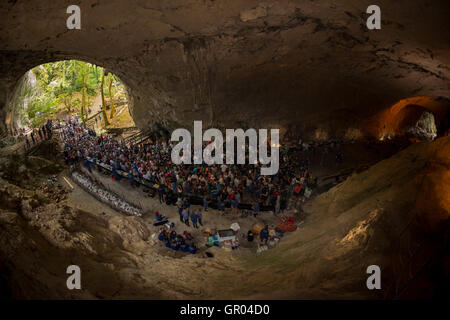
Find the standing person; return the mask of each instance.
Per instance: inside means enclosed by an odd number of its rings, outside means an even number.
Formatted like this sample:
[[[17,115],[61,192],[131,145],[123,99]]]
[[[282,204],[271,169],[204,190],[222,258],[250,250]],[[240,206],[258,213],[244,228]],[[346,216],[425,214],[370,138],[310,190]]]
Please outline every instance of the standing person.
[[[198,228],[197,222],[198,218],[197,213],[194,213],[190,215],[190,218],[192,222],[194,228]]]
[[[183,213],[182,215],[183,207],[183,200],[182,202],[181,198],[178,198],[178,199],[176,203],[178,209],[179,219],[180,217],[180,222],[183,222],[184,224]]]
[[[225,208],[224,202],[222,201],[220,197],[219,197],[217,201],[217,205],[219,213],[222,215],[224,214]]]
[[[200,208],[197,212],[197,216],[199,224],[202,226],[203,226],[202,219],[202,211]]]
[[[253,214],[255,218],[259,213],[260,208],[259,203],[258,201],[255,201],[253,205]]]
[[[160,184],[158,188],[158,190],[159,202],[162,203],[164,202],[164,196],[165,192],[164,188],[162,184]]]
[[[31,137],[33,145],[35,144],[34,131],[31,132]]]
[[[135,187],[134,180],[134,176],[132,171],[130,170],[128,174],[128,179],[130,182],[131,187],[133,188]]]
[[[184,198],[183,206],[187,208],[188,210],[190,208],[190,204],[188,200],[188,198]]]
[[[28,136],[25,136],[26,146],[27,149],[31,148],[30,147],[30,143],[28,139]]]
[[[182,214],[184,222],[187,226],[191,226],[189,224],[189,209],[185,207],[183,207]]]
[[[209,203],[208,198],[206,193],[203,198],[203,207],[205,212],[207,212],[208,205]]]
[[[42,130],[44,138],[47,139],[48,137],[48,131],[46,130],[46,126],[44,125],[42,125]]]
[[[236,197],[233,197],[230,202],[231,202],[232,212],[235,215],[239,214],[238,213],[238,201],[234,198]]]
[[[248,242],[252,242],[254,239],[254,235],[252,231],[250,229],[247,234],[247,240]]]

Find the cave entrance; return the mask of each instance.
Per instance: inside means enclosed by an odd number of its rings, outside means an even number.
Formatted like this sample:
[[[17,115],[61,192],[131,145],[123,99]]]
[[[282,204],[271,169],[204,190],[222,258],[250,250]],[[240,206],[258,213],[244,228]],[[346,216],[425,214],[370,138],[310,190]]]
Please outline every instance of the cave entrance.
[[[400,101],[378,114],[375,121],[377,128],[377,136],[381,139],[405,135],[421,140],[432,140],[437,137],[447,135],[449,130],[448,121],[450,113],[450,100],[440,97],[425,97],[419,97],[407,98]]]
[[[411,111],[410,110],[417,106],[412,106],[409,108],[405,109],[405,111],[410,111],[409,113],[402,122],[401,126],[404,130],[405,134],[419,140],[426,140],[431,141],[435,139],[437,135],[437,131],[434,114],[419,107],[418,106],[417,110]],[[417,116],[419,117],[417,120]]]
[[[99,133],[132,129],[136,127],[129,110],[130,101],[126,86],[119,77],[103,67],[79,60],[63,60],[39,65],[27,71],[20,81],[13,98],[9,126],[13,135],[24,134],[43,125],[49,119],[56,120],[65,120],[69,118],[75,118]]]

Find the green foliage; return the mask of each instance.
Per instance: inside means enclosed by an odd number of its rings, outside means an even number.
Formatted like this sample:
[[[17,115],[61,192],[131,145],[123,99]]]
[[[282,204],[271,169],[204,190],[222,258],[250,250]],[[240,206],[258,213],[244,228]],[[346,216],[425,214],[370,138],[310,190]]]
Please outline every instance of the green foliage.
[[[30,88],[25,86],[22,95],[21,100],[18,104],[18,111],[20,119],[23,124],[29,123],[33,126],[38,126],[54,114],[58,112],[58,104],[68,113],[79,112],[83,120],[87,115],[87,109],[90,103],[98,93],[100,89],[100,83],[104,69],[89,63],[76,60],[67,60],[39,65],[31,70],[36,79],[36,86]],[[113,81],[113,86],[120,80],[115,76],[110,73],[108,80]],[[107,95],[109,96],[109,91],[105,90]],[[81,95],[81,100],[77,97]],[[109,88],[105,85],[105,89]]]
[[[55,98],[48,94],[43,94],[36,97],[31,104],[28,105],[27,112],[28,118],[31,120],[33,127],[41,126],[45,121],[58,111],[57,107],[58,99]]]

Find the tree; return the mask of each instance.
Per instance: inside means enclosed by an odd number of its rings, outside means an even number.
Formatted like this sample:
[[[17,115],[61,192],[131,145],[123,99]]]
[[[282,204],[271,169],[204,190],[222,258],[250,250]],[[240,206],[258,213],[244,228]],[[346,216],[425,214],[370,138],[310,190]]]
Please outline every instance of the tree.
[[[81,62],[79,65],[79,72],[82,85],[81,88],[82,98],[81,102],[80,115],[84,126],[86,124],[87,116],[86,106],[87,102],[87,83],[90,72],[90,68],[88,64],[86,63]]]
[[[104,91],[104,83],[105,81],[104,70],[102,70],[101,87],[102,108],[104,123],[104,127],[106,127],[110,124],[107,118],[106,106],[105,102]]]
[[[56,104],[57,106],[57,100],[51,95],[47,93],[43,93],[36,97],[35,98],[32,103],[28,105],[27,112],[28,117],[31,121],[33,127],[37,127],[40,126],[57,111]]]
[[[110,101],[111,106],[110,119],[113,119],[114,114],[115,110],[114,99],[114,95],[112,91],[112,84],[115,79],[114,80],[114,76],[112,73],[108,73],[107,80],[108,78],[108,90]]]

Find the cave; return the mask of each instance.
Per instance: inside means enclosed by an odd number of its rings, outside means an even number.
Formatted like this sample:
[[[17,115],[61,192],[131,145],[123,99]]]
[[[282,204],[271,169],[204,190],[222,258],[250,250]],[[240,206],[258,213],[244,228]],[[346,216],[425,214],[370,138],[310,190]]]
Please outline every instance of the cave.
[[[366,25],[368,3],[356,0],[324,1],[193,0],[189,1],[83,0],[72,3],[80,8],[80,29],[68,29],[67,1],[12,0],[0,3],[0,200],[0,297],[19,299],[405,299],[448,298],[450,183],[450,43],[448,38],[450,2],[443,0],[417,0],[413,4],[380,0],[381,29],[369,30]],[[225,206],[214,191],[200,197],[188,198],[194,212],[204,207],[203,225],[198,229],[183,223],[184,203],[178,204],[178,189],[192,191],[192,184],[179,177],[195,174],[194,181],[209,177],[201,163],[178,164],[169,170],[170,137],[176,129],[186,129],[198,143],[194,148],[209,145],[203,134],[196,136],[194,124],[201,120],[204,129],[229,130],[279,132],[279,140],[269,138],[263,143],[280,153],[281,174],[254,178],[256,187],[235,176],[241,163],[223,171],[239,181],[224,182],[216,175],[219,193],[233,194]],[[37,125],[21,121],[20,104],[30,71],[48,64],[61,69],[73,60],[115,76],[109,89],[100,74],[95,76],[87,99],[100,123],[114,117],[108,104],[125,99],[127,124],[97,125],[97,119],[70,112],[48,115]],[[191,231],[198,240],[198,254],[190,255],[166,247],[157,240],[162,224],[155,226],[154,221],[160,214],[175,224],[177,232]],[[204,240],[206,233],[228,228],[236,222],[240,225],[239,251]],[[274,247],[263,251],[264,244],[248,241],[248,230],[259,238],[266,224],[270,230],[283,230]],[[82,290],[68,290],[66,267],[78,264],[82,271]],[[369,265],[381,266],[381,289],[369,290],[366,284]],[[410,131],[425,120],[430,124],[425,138]],[[74,87],[81,96],[80,72],[74,69]],[[78,138],[93,146],[89,151],[74,145]],[[242,198],[235,208],[232,200],[242,184]],[[44,130],[37,143],[27,134]],[[159,183],[141,183],[147,173]],[[115,156],[116,149],[126,150],[125,156]],[[143,155],[135,164],[131,156]],[[241,168],[254,170],[250,162]],[[121,89],[117,99],[111,91]],[[104,144],[117,148],[104,151]],[[285,201],[283,210],[276,209]],[[164,178],[157,175],[166,170]]]

